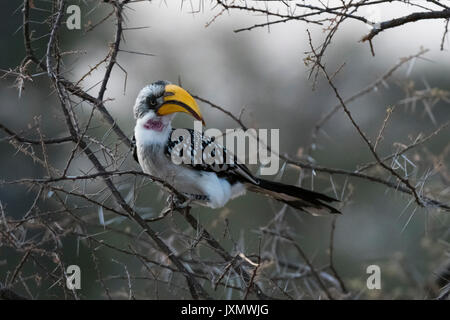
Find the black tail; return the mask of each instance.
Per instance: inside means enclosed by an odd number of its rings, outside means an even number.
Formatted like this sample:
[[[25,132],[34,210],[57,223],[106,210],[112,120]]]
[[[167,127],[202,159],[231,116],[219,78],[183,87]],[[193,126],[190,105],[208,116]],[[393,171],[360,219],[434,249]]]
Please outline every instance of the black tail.
[[[291,185],[260,179],[259,180],[259,184],[248,184],[248,189],[260,193],[270,196],[293,207],[314,215],[320,215],[326,213],[339,214],[342,212],[327,204],[327,203],[340,201],[326,195]]]

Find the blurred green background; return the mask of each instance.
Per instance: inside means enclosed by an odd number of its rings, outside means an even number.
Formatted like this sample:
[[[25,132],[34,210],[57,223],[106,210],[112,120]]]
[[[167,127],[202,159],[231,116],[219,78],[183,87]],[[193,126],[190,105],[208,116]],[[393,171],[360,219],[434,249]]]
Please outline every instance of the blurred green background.
[[[136,95],[143,86],[157,80],[181,81],[186,89],[237,114],[244,108],[242,119],[250,128],[280,128],[280,152],[295,158],[300,154],[306,155],[311,146],[314,126],[324,113],[338,102],[321,75],[314,91],[308,68],[303,61],[309,48],[306,29],[310,29],[314,43],[320,43],[326,34],[323,27],[294,22],[238,33],[232,30],[265,21],[265,17],[236,12],[221,14],[209,27],[204,27],[219,11],[207,3],[174,1],[154,1],[132,4],[126,11],[126,27],[150,27],[144,29],[124,30],[123,50],[155,54],[150,56],[119,52],[118,63],[127,72],[125,92],[125,73],[116,66],[106,93],[107,107],[127,135],[132,136],[134,121],[131,111]],[[438,266],[448,258],[450,233],[448,213],[407,205],[411,197],[372,182],[335,175],[333,181],[339,194],[347,183],[344,198],[352,191],[336,223],[335,246],[336,267],[348,286],[358,298],[425,298],[428,294],[424,288]],[[359,22],[344,23],[327,50],[324,60],[330,73],[345,65],[334,80],[343,96],[348,97],[370,84],[404,57],[417,53],[422,46],[431,50],[422,58],[401,68],[383,85],[349,106],[359,124],[373,140],[380,129],[388,106],[396,107],[378,150],[381,155],[388,155],[396,150],[395,143],[410,144],[420,133],[427,135],[450,119],[449,101],[440,100],[431,108],[434,121],[420,100],[415,107],[400,102],[407,97],[405,87],[410,86],[410,92],[431,88],[450,90],[450,63],[447,39],[442,52],[440,46],[444,25],[442,21],[425,21],[384,32],[374,39],[375,57],[371,55],[368,45],[358,41],[370,30]],[[0,80],[0,122],[17,132],[25,131],[39,120],[47,137],[65,136],[66,132],[55,96],[45,75],[38,75],[26,83],[20,99],[14,77],[9,75]],[[111,11],[110,5],[94,1],[68,1],[81,6],[83,30],[61,30],[62,51],[76,51],[65,58],[66,77],[76,82],[106,55],[115,32],[112,18],[90,32],[85,32],[86,26],[97,23]],[[223,234],[227,217],[232,235],[247,253],[258,249],[258,236],[254,231],[266,225],[282,206],[258,195],[248,194],[229,203],[225,209],[193,208],[193,214],[218,238]],[[318,165],[353,170],[359,165],[373,161],[371,154],[344,114],[340,111],[319,133],[315,148],[310,155]],[[327,265],[331,217],[313,217],[287,209],[285,219],[301,245],[317,266]],[[20,0],[1,2],[0,69],[9,71],[19,65],[24,56],[21,22]],[[87,245],[75,237],[66,237],[61,248],[67,263],[81,266],[83,277],[81,296],[85,298],[104,298]],[[46,176],[45,169],[9,144],[7,140],[0,140],[0,180]],[[438,136],[406,154],[415,165],[417,179],[435,169],[434,163],[439,157],[444,169],[450,165],[448,148],[450,133],[448,128]],[[13,218],[21,218],[33,202],[37,190],[19,186],[0,186],[0,200],[7,214]],[[139,273],[141,262],[110,250],[98,250],[103,276],[123,274],[123,262],[131,273]],[[158,214],[166,203],[157,186],[146,184],[140,191],[136,204],[142,212]],[[425,185],[425,191],[439,196],[440,200],[448,203],[450,191],[448,170],[431,174]],[[23,256],[4,245],[0,246],[0,279],[2,283]],[[303,170],[302,186],[333,195],[329,174],[317,173],[312,183],[310,170]],[[200,103],[208,127],[235,128],[236,124],[224,114]],[[61,291],[51,287],[52,279],[30,281],[39,298],[63,298]],[[369,291],[365,287],[367,265],[378,264],[382,269],[382,289]],[[73,145],[48,147],[51,161],[56,168],[63,168]],[[175,225],[183,230],[188,228],[182,220],[176,216],[153,225],[166,237]],[[407,13],[402,6],[392,5],[379,7],[382,20]],[[102,77],[105,69],[103,64],[80,84],[86,89],[94,86]],[[283,182],[298,183],[301,170],[287,165],[281,177]],[[81,174],[92,167],[84,158],[76,158],[69,174]],[[97,114],[90,135],[102,139],[106,131],[104,123]],[[119,246],[127,247],[127,238],[107,233],[98,237]],[[117,221],[111,224],[114,228],[139,233],[139,229],[131,222]],[[112,293],[127,288],[126,279],[108,281]],[[153,298],[153,287],[136,279],[132,284]],[[34,38],[48,33],[46,24],[33,23]],[[175,126],[191,126],[191,119],[183,115],[176,118]],[[89,208],[78,213],[96,220],[98,208]],[[48,16],[45,11],[33,11],[33,21],[41,22]],[[44,51],[47,37],[33,43],[40,56]],[[41,210],[56,208],[50,199],[40,203]],[[103,188],[99,179],[88,184],[89,191]],[[78,110],[86,119],[92,108],[86,104]],[[49,2],[34,0],[36,7],[49,9]],[[279,252],[289,259],[296,260],[294,251]],[[36,266],[30,263],[22,271],[31,275]],[[139,169],[129,158],[123,168]],[[160,297],[173,298],[173,292],[161,290]],[[124,181],[124,195],[132,182]],[[374,170],[369,172],[387,178],[381,171]],[[106,219],[115,219],[114,213],[105,213]],[[232,242],[223,240],[226,247],[231,248]],[[115,138],[112,134],[108,139],[112,144]],[[98,85],[90,91],[95,95]],[[223,299],[227,293],[217,293]]]

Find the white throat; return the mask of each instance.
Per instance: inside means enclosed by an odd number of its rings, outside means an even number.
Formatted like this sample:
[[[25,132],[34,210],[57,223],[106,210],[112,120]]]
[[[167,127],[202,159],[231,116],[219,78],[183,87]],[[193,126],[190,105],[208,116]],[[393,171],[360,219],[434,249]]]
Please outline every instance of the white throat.
[[[155,144],[166,144],[169,138],[169,135],[172,129],[171,124],[172,117],[160,117],[156,116],[153,112],[148,112],[146,115],[140,118],[136,121],[136,125],[134,131],[136,142],[138,145],[145,146]],[[162,121],[164,125],[163,129],[161,131],[149,129],[145,126],[148,120],[155,119],[157,118]]]

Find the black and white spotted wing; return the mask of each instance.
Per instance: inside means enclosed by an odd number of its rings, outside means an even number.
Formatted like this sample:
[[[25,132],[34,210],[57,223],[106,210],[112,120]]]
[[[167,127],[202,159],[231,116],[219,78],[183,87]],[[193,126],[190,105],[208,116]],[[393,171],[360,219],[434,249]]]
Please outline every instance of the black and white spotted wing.
[[[202,171],[215,172],[218,176],[226,178],[231,182],[240,181],[246,181],[255,184],[259,184],[258,179],[254,177],[246,166],[237,162],[237,158],[223,146],[215,142],[215,137],[209,137],[202,134],[201,132],[190,129],[172,129],[165,152],[169,159],[169,161],[177,158],[178,161],[182,160],[181,165]]]

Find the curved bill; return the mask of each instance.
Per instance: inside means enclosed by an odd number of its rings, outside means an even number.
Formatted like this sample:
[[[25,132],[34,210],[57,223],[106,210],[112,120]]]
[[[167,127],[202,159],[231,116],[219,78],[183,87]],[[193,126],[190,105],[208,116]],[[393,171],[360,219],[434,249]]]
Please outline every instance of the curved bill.
[[[187,113],[191,115],[195,118],[200,121],[205,125],[205,123],[203,119],[199,108],[194,98],[185,90],[177,85],[170,84],[165,86],[164,100],[163,104],[158,108],[157,113],[159,115],[166,115],[178,112],[182,112]]]

